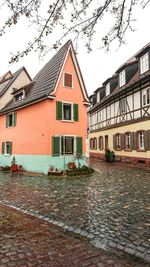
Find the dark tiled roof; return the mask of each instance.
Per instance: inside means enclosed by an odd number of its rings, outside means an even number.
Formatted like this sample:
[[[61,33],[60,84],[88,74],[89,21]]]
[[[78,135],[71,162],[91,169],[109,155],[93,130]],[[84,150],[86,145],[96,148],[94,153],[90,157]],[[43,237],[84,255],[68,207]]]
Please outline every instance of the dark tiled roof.
[[[39,72],[34,78],[33,81],[35,82],[31,87],[28,93],[24,99],[20,100],[17,102],[12,101],[5,106],[1,111],[2,112],[9,111],[9,110],[21,107],[37,101],[40,99],[44,99],[44,98],[48,97],[48,95],[54,91],[58,78],[64,62],[64,60],[68,51],[68,49],[72,43],[70,39],[52,58]]]
[[[2,96],[11,85],[19,75],[22,71],[23,70],[25,70],[27,72],[25,68],[23,67],[21,68],[12,75],[12,77],[11,77],[6,80],[4,80],[3,84],[2,82],[0,86],[2,89],[0,91],[0,98]]]

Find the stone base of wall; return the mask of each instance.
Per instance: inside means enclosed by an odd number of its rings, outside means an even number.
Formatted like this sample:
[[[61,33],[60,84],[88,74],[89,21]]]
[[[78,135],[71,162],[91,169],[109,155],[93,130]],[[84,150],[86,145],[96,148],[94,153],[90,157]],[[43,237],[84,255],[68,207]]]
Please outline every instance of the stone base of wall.
[[[120,156],[116,155],[115,161],[117,162],[128,163],[133,164],[131,165],[141,166],[145,166],[150,168],[150,158],[133,157],[125,156]],[[90,158],[92,159],[105,160],[105,154],[101,153],[90,153]]]

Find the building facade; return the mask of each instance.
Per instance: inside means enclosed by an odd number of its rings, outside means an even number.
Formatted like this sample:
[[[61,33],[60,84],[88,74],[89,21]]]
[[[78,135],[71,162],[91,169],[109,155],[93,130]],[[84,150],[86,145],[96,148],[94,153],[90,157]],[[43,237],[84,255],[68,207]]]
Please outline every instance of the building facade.
[[[15,157],[16,163],[23,166],[24,169],[29,171],[47,173],[50,167],[61,169],[67,168],[68,162],[75,161],[78,165],[78,157],[81,164],[85,164],[85,143],[87,132],[87,108],[89,102],[85,86],[73,46],[71,41],[68,41],[41,70],[29,84],[12,92],[13,100],[6,105],[1,111],[0,120],[0,132],[1,130],[0,142],[2,146],[2,151],[0,157],[0,166],[10,165],[13,157]]]
[[[126,62],[116,71],[114,75],[106,80],[100,88],[98,88],[90,98],[91,100],[92,106],[89,112],[90,122],[90,157],[92,158],[105,159],[105,153],[108,149],[115,152],[117,162],[118,161],[127,162],[134,164],[150,166],[150,42],[136,54]]]

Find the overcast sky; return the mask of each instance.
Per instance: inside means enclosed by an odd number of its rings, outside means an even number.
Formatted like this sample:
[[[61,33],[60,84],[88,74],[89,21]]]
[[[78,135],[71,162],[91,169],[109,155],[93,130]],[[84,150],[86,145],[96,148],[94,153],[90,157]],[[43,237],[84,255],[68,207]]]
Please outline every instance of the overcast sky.
[[[126,39],[126,44],[119,48],[114,44],[108,53],[104,50],[95,48],[95,50],[89,54],[83,49],[82,44],[78,48],[78,52],[77,56],[85,82],[87,89],[89,95],[93,93],[96,89],[98,87],[118,69],[118,67],[132,56],[146,44],[150,41],[149,29],[150,21],[150,5],[148,5],[146,9],[142,11],[137,12],[136,17],[137,20],[134,28],[137,30],[134,32],[128,32]],[[15,52],[21,48],[24,48],[25,44],[27,40],[26,36],[31,37],[33,36],[34,29],[31,27],[27,27],[23,19],[20,25],[9,30],[7,34],[1,37],[0,48],[0,59],[1,65],[0,72],[0,76],[4,74],[6,71],[10,70],[14,72],[21,67],[25,66],[33,79],[36,74],[44,65],[53,56],[56,51],[51,51],[45,56],[43,60],[39,60],[38,53],[32,53],[18,62],[13,64],[14,65],[9,65],[10,56],[10,52]],[[71,39],[69,35],[67,39]],[[102,27],[106,27],[103,24]]]

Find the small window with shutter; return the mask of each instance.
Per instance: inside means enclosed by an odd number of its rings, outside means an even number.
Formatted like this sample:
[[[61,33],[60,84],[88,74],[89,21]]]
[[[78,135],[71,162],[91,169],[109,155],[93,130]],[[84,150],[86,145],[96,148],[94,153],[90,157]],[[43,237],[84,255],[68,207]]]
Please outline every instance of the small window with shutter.
[[[66,73],[64,73],[64,87],[73,88],[73,85],[72,74]]]
[[[12,153],[12,142],[6,141],[8,142],[2,142],[2,154],[7,155],[11,155]]]
[[[6,115],[6,128],[10,128],[11,127],[16,126],[16,112],[13,112]]]

